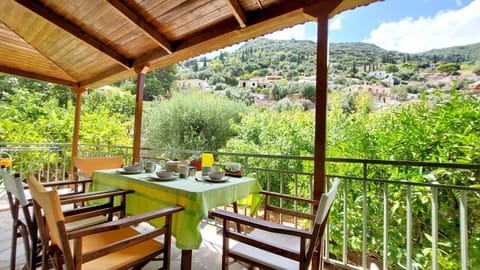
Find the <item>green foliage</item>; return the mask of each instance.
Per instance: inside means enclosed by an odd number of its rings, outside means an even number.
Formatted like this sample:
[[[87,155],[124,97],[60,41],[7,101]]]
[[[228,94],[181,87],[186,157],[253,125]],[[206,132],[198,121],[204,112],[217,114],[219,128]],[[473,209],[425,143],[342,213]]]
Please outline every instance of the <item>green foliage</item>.
[[[303,106],[301,104],[293,102],[288,98],[284,98],[280,100],[273,106],[273,108],[272,109],[280,112],[284,111],[295,110],[303,110]]]
[[[437,66],[436,70],[439,72],[445,73],[450,75],[457,74],[457,73],[460,69],[460,65],[459,65],[455,63],[444,63],[446,64],[441,64]]]
[[[389,73],[395,73],[399,71],[399,68],[396,66],[398,65],[390,64],[386,66],[385,67],[385,71]]]
[[[476,75],[480,75],[480,64],[477,64],[473,67],[472,72],[475,73]]]
[[[59,106],[59,101],[54,96],[14,87],[9,93],[4,93],[3,99],[0,103],[0,108],[2,115],[0,122],[0,141],[7,142],[31,142],[60,143],[72,141],[74,114],[75,105],[69,100],[64,106]],[[114,94],[109,91],[98,90],[83,94],[82,111],[80,133],[80,143],[89,144],[118,144],[131,145],[130,131],[133,124],[132,119],[135,105],[133,96],[127,93]]]
[[[174,84],[176,80],[177,69],[177,65],[172,65],[147,73],[145,82],[144,91],[144,100],[150,101],[159,96],[163,96],[168,95],[171,91]]]
[[[385,160],[401,160],[469,163],[480,163],[480,149],[477,143],[480,135],[480,99],[475,96],[461,94],[454,90],[449,93],[436,92],[418,103],[400,105],[389,110],[371,111],[368,93],[332,92],[329,96],[327,151],[327,157],[361,158]],[[387,188],[389,208],[389,250],[392,267],[397,268],[406,261],[405,240],[405,225],[407,191],[404,186],[392,185],[386,186],[372,183],[365,186],[360,182],[349,181],[349,191],[347,195],[348,221],[348,250],[361,250],[362,241],[360,233],[363,229],[362,200],[366,196],[368,207],[368,250],[378,254],[382,253],[383,228],[377,224],[383,224],[383,212],[384,188]],[[265,112],[245,115],[240,123],[231,125],[239,134],[230,140],[222,151],[305,156],[313,155],[314,116],[312,112],[291,111]],[[460,245],[458,235],[458,194],[452,194],[440,189],[439,196],[442,200],[439,208],[440,228],[439,262],[441,269],[458,269],[459,254],[456,247]],[[431,189],[412,186],[413,244],[414,264],[421,268],[430,268],[430,228],[424,224],[431,224],[430,207]],[[476,184],[473,173],[446,169],[405,169],[379,165],[369,168],[369,178],[408,179],[415,182],[436,182],[448,185],[460,184],[467,186]],[[263,186],[268,186],[275,191],[291,189],[289,193],[308,196],[310,179],[301,176],[296,180],[301,189],[293,190],[294,179],[282,174],[266,176],[259,172],[257,177]],[[295,171],[312,171],[312,165],[304,162],[277,160],[257,160],[251,159],[248,166]],[[327,173],[362,177],[363,167],[359,165],[337,164],[327,166]],[[331,224],[332,253],[339,252],[335,244],[343,243],[341,224]],[[469,228],[479,228],[480,214],[469,210]],[[333,220],[340,220],[344,217],[341,209],[334,209],[331,214]],[[470,197],[469,206],[473,208],[480,206],[479,198]],[[469,241],[469,250],[475,253],[479,247],[476,241]],[[480,230],[472,229],[470,240],[480,236]],[[471,265],[479,265],[480,261],[476,257],[469,260]]]
[[[188,95],[177,93],[169,100],[159,100],[145,105],[144,109],[143,130],[142,135],[144,139],[144,145],[151,147],[177,149],[189,149],[216,150],[224,146],[227,140],[236,134],[237,131],[230,128],[230,124],[240,121],[240,113],[248,111],[247,107],[240,103],[236,103],[225,98],[198,91],[190,93]]]
[[[311,155],[314,142],[314,113],[311,111],[304,112],[299,110],[294,111],[270,112],[266,111],[262,112],[254,112],[243,115],[240,123],[231,123],[231,128],[237,135],[228,141],[226,146],[220,151],[231,152],[267,154],[292,155],[301,155],[299,156]],[[272,160],[262,159],[249,159],[249,167],[269,168],[279,170],[302,171],[311,171],[313,164],[300,161],[276,159]],[[292,190],[295,182],[291,175],[282,175],[282,183],[274,181],[261,175],[256,175],[262,186],[270,186],[274,191],[287,190]],[[307,196],[310,189],[309,178],[306,176],[299,176],[298,181],[300,188],[297,192],[299,196]],[[280,176],[276,178],[280,180]]]
[[[37,93],[34,94],[22,89],[16,89],[14,94],[5,94],[4,99],[1,103],[2,118],[0,121],[0,141],[9,142],[62,142],[71,140],[71,132],[73,125],[73,110],[70,105],[66,109],[58,107],[58,101],[55,99],[48,99],[44,93]]]
[[[122,145],[132,145],[131,131],[132,132],[135,109],[135,97],[129,93],[118,89],[111,88],[105,91],[99,90],[91,91],[87,94],[83,95],[81,118],[81,124],[79,137],[80,143],[87,144]],[[67,132],[71,133],[71,129]]]
[[[228,88],[225,92],[225,96],[231,100],[235,102],[239,102],[244,104],[248,106],[252,105],[254,103],[254,99],[253,95],[251,91],[247,89],[245,91],[244,89]]]
[[[315,102],[316,98],[316,90],[315,85],[311,84],[307,83],[309,84],[303,84],[300,90],[300,94],[304,97],[314,102]]]

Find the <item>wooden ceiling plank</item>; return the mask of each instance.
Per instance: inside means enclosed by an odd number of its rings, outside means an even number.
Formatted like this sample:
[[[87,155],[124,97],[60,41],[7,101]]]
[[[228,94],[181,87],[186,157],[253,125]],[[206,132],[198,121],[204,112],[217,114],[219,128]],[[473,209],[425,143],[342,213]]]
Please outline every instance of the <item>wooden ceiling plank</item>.
[[[152,70],[173,64],[207,52],[217,50],[253,38],[272,32],[296,25],[308,20],[302,10],[293,10],[281,16],[284,19],[271,21],[264,18],[262,20],[255,18],[257,24],[251,24],[246,28],[242,29],[238,29],[238,22],[233,18],[225,20],[216,25],[197,33],[194,37],[189,38],[178,43],[176,53],[170,55],[166,55],[159,51],[153,52],[135,60],[134,65],[139,65],[150,62]]]
[[[127,6],[120,1],[116,0],[108,0],[108,2],[129,20],[133,23],[138,27],[148,36],[161,47],[170,54],[174,51],[169,41],[164,38],[161,34],[142,18],[136,14],[136,13]]]
[[[236,26],[226,23],[228,22],[223,21],[204,30],[184,40],[180,41],[176,47],[178,50],[182,49],[217,38],[223,35],[232,35],[235,39],[224,37],[226,46],[232,45],[236,43],[253,37],[258,34],[260,35],[283,29],[284,28],[293,26],[292,22],[302,23],[307,21],[303,9],[304,2],[298,1],[287,1],[282,4],[276,5],[257,13],[253,13],[249,14],[249,26],[242,29],[236,29]],[[253,34],[249,34],[251,30]]]
[[[239,23],[239,24],[241,28],[245,28],[247,24],[247,19],[242,8],[239,3],[238,0],[225,0],[228,5],[231,9],[233,14]]]
[[[180,5],[181,5],[188,0],[173,0],[175,1],[167,0],[160,1],[158,0],[151,0],[140,2],[135,1],[137,0],[125,0],[126,4],[139,11],[139,15],[143,17],[150,24],[154,25],[155,18],[169,12]]]
[[[74,81],[63,80],[58,78],[48,76],[19,69],[11,68],[13,67],[1,66],[0,64],[0,72],[19,76],[24,77],[35,79],[37,80],[49,82],[57,84],[69,86],[74,86],[78,84]]]
[[[230,17],[230,10],[228,6],[224,5],[217,9],[208,11],[208,13],[202,12],[200,16],[197,10],[192,13],[192,18],[183,23],[175,22],[168,24],[168,29],[171,29],[163,34],[167,35],[175,35],[178,41],[191,35],[197,31],[194,30],[198,29],[198,25],[202,24],[204,28],[208,28],[213,25],[225,20]],[[235,30],[239,29],[237,20],[237,24]],[[223,16],[219,18],[218,14],[222,14]]]
[[[78,38],[84,42],[88,44],[99,51],[107,55],[114,60],[126,68],[131,68],[131,61],[116,51],[107,46],[99,41],[94,37],[85,32],[76,26],[43,5],[36,0],[14,0],[18,3],[52,23],[62,29]]]

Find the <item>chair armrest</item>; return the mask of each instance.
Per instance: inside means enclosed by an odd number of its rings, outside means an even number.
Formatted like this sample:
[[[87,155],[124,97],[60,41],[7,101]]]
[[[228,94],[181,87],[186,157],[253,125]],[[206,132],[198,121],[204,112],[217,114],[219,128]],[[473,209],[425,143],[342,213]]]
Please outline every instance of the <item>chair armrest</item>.
[[[255,228],[275,233],[286,234],[294,236],[303,237],[307,238],[311,236],[311,233],[307,231],[275,223],[235,213],[219,209],[212,211],[211,216],[216,217],[246,225]]]
[[[84,193],[77,193],[65,194],[59,195],[60,201],[62,205],[88,201],[93,200],[108,198],[116,196],[126,195],[134,192],[134,190],[110,189],[112,190],[107,190],[94,192]],[[29,198],[27,206],[33,205],[32,198]]]
[[[92,200],[96,200],[106,198],[117,196],[121,196],[129,194],[134,192],[134,190],[133,190],[111,189],[113,190],[97,191],[95,192],[81,193],[61,196],[60,199],[61,204],[69,204],[88,201]]]
[[[69,239],[81,238],[82,237],[93,234],[108,231],[115,230],[126,227],[139,224],[139,223],[148,221],[149,220],[167,216],[171,216],[171,215],[180,211],[184,210],[184,206],[176,205],[167,207],[154,211],[121,219],[84,228],[77,230],[67,232]]]
[[[53,182],[43,183],[41,184],[45,187],[50,187],[66,185],[84,185],[88,183],[90,183],[94,180],[88,179],[86,180],[75,180],[63,181]]]
[[[52,187],[68,185],[80,185],[84,186],[89,183],[93,182],[93,180],[89,179],[85,180],[71,180],[65,181],[51,182],[43,183],[41,184],[45,187]],[[25,183],[23,183],[23,187],[24,189],[28,189],[29,188],[27,184]]]

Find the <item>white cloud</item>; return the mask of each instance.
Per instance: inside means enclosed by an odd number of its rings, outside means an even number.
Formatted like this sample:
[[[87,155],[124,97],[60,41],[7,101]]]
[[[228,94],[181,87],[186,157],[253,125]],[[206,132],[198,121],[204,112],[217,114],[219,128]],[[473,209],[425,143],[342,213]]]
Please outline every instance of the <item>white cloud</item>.
[[[289,40],[293,39],[298,40],[304,40],[306,39],[305,34],[305,25],[303,24],[301,25],[297,25],[293,27],[288,28],[269,34],[265,35],[265,38],[271,39],[282,40]]]
[[[340,30],[342,29],[342,25],[341,20],[339,17],[337,17],[335,18],[329,22],[329,29],[332,30]]]
[[[373,43],[385,49],[412,53],[425,51],[437,48],[443,48],[480,42],[480,0],[474,0],[467,6],[458,10],[442,11],[431,17],[422,17],[415,19],[408,17],[396,22],[383,23],[376,29],[372,30],[369,37],[363,40],[364,42]]]

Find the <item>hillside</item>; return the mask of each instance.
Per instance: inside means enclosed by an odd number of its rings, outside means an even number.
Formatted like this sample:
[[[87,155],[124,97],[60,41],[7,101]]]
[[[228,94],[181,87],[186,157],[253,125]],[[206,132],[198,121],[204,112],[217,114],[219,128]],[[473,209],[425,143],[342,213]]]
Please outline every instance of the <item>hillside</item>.
[[[406,97],[406,93],[418,93],[431,88],[450,88],[455,79],[458,83],[459,90],[479,79],[473,73],[480,75],[480,43],[476,44],[434,50],[422,53],[410,54],[386,50],[372,44],[359,43],[331,43],[329,49],[329,80],[333,82],[331,89],[343,89],[353,84],[364,82],[371,84],[400,87],[401,95]],[[271,40],[264,38],[258,38],[244,44],[234,52],[221,51],[219,55],[211,59],[204,57],[193,59],[180,63],[180,79],[199,79],[208,82],[210,89],[221,90],[237,86],[239,81],[271,75],[283,77],[286,81],[292,82],[316,75],[316,43],[311,41],[285,40]],[[281,90],[275,89],[256,89],[263,92],[271,91],[286,92],[279,97],[294,93],[294,88],[285,86]],[[379,71],[379,76],[370,74],[373,71]],[[387,74],[394,75],[386,81]],[[465,67],[469,70],[459,70]],[[457,76],[463,74],[467,76]]]
[[[256,71],[256,75],[264,75],[268,74],[285,76],[289,78],[302,75],[305,76],[310,76],[314,74],[316,70],[316,43],[312,41],[284,40],[271,40],[264,38],[259,38],[248,42],[233,52],[228,52],[224,51],[218,56],[213,59],[201,59],[205,63],[218,59],[225,65],[228,58],[235,57],[238,61],[234,62],[244,68],[242,75]],[[372,44],[358,42],[356,43],[332,43],[329,47],[329,62],[340,65],[342,70],[348,71],[355,64],[359,66],[376,64],[375,69],[384,64],[399,64],[407,62],[411,62],[421,65],[433,63],[434,64],[449,62],[461,64],[471,64],[480,63],[480,43],[470,45],[453,47],[433,50],[422,53],[410,54],[386,50]],[[184,66],[191,67],[196,62],[200,60],[198,58],[183,62]]]

